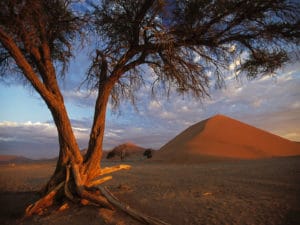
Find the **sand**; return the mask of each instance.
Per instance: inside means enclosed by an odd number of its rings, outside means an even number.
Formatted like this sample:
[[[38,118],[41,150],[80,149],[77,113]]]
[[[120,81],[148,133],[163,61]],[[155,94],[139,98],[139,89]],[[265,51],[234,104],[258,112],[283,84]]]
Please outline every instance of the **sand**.
[[[223,115],[217,115],[208,119],[195,124],[188,128],[164,145],[154,157],[157,160],[184,163],[196,162],[196,163],[208,160],[219,160],[220,158],[243,159],[256,159],[280,156],[287,156],[300,155],[300,144],[283,138],[236,120]]]
[[[129,162],[132,166],[131,170],[115,173],[112,180],[106,183],[110,190],[120,199],[136,209],[175,225],[195,224],[271,224],[285,225],[300,224],[300,157],[289,157],[258,160],[213,162],[209,161],[197,164],[175,164],[144,161],[140,162]],[[36,192],[48,179],[55,167],[55,162],[35,163],[11,166],[7,165],[0,165],[0,224],[38,224],[45,225],[56,224],[65,225],[76,224],[105,224],[105,221],[114,221],[110,224],[140,224],[120,212],[112,212],[103,210],[90,206],[74,206],[67,210],[40,217],[36,216],[29,220],[18,221],[22,214],[26,205],[37,198]],[[106,161],[106,167],[113,164]],[[104,215],[104,220],[100,215]]]

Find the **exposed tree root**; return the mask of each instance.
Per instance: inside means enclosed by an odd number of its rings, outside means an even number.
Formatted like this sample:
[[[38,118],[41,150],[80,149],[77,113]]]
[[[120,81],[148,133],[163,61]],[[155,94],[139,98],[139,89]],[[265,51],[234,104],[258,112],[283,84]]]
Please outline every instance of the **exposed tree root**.
[[[106,198],[98,194],[101,194],[99,193],[94,193],[86,190],[82,190],[81,193],[81,197],[85,199],[90,201],[91,202],[96,204],[101,207],[107,208],[113,210],[114,210],[114,208],[109,202]]]
[[[112,179],[112,176],[107,176],[96,180],[94,180],[90,182],[85,186],[89,187],[94,187],[99,185],[107,181]]]
[[[151,217],[141,213],[131,208],[126,204],[117,199],[106,187],[97,186],[113,178],[110,176],[99,178],[98,177],[106,174],[118,171],[124,169],[130,169],[130,165],[120,165],[112,167],[107,167],[102,169],[101,173],[98,173],[93,180],[89,181],[83,180],[78,165],[70,165],[66,167],[65,181],[60,182],[57,186],[53,188],[50,192],[33,204],[29,205],[26,210],[24,218],[28,218],[34,214],[43,215],[44,210],[52,205],[57,196],[58,197],[64,196],[68,199],[75,203],[80,203],[84,205],[93,205],[98,206],[112,210],[114,210],[114,206],[115,207],[120,209],[135,219],[143,223],[151,225],[170,225],[156,218]],[[64,203],[58,210],[64,210],[69,207],[67,203]],[[71,170],[73,175],[71,178]]]
[[[81,174],[79,168],[80,167],[76,164],[66,166],[65,180],[61,182],[57,185],[47,194],[43,197],[34,203],[30,205],[26,208],[25,214],[25,218],[29,217],[35,214],[41,215],[45,209],[53,205],[55,198],[64,196],[68,199],[75,203],[84,202],[86,204],[90,204],[95,205],[113,210],[113,207],[106,198],[102,196],[98,189],[92,187],[97,186],[113,178],[110,176],[99,178],[99,176],[109,173],[115,172],[124,169],[130,169],[130,165],[120,165],[112,167],[106,167],[99,173],[94,177],[97,178],[90,181],[85,180],[86,176]],[[70,176],[72,171],[72,177]]]
[[[116,166],[110,167],[106,167],[102,169],[101,170],[99,174],[98,173],[96,177],[98,177],[106,174],[115,172],[121,170],[127,170],[131,168],[131,166],[129,165],[123,164],[121,164]]]
[[[69,189],[68,185],[70,176],[70,166],[68,165],[66,169],[66,180],[64,186],[64,192],[67,198],[71,200],[73,202],[75,202],[74,196],[73,195]]]
[[[118,199],[105,187],[99,187],[99,189],[104,196],[108,199],[108,201],[118,208],[120,209],[135,219],[143,223],[151,225],[171,225],[169,224],[156,218],[148,216],[131,208],[126,204],[122,202]]]
[[[25,213],[25,217],[29,217],[33,215],[34,214],[42,214],[44,209],[52,205],[54,200],[54,198],[58,191],[63,187],[65,182],[63,181],[54,188],[53,190],[33,204],[29,205],[26,209]]]

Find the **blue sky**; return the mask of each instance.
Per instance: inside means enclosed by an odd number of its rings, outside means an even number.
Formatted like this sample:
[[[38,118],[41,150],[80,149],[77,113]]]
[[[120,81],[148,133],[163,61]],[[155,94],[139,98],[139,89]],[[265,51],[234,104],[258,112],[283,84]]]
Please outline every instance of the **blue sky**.
[[[237,80],[232,76],[234,65],[231,65],[226,81],[226,87],[222,89],[211,89],[211,97],[206,99],[201,102],[187,96],[182,97],[174,93],[168,99],[160,96],[153,100],[147,87],[141,89],[138,98],[138,112],[127,101],[121,103],[120,110],[112,113],[111,107],[108,108],[105,138],[104,145],[106,150],[124,142],[130,141],[145,147],[158,149],[169,140],[191,125],[216,114],[224,114],[291,140],[300,141],[300,62],[288,65],[277,73],[276,77],[267,77],[250,81],[243,79]],[[50,114],[46,106],[37,94],[29,87],[14,83],[10,84],[0,83],[0,154],[11,154],[22,155],[32,158],[44,158],[53,157],[58,154],[57,133]],[[67,107],[79,145],[82,149],[87,145],[89,133],[92,121],[95,93],[88,93],[85,89],[78,90],[79,84],[85,73],[88,62],[87,56],[81,52],[71,63],[66,77],[61,86]]]

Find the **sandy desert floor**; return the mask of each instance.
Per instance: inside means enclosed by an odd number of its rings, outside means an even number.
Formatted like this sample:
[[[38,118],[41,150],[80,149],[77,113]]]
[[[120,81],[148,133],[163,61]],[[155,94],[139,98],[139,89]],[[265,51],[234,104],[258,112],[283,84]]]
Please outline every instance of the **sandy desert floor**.
[[[300,157],[290,157],[286,158],[277,158],[265,160],[220,162],[210,162],[198,164],[166,164],[155,162],[126,162],[132,165],[132,169],[115,173],[112,180],[106,183],[110,190],[121,200],[127,203],[133,208],[174,225],[195,224],[268,224],[285,225],[300,224]],[[40,217],[36,216],[28,220],[19,220],[26,206],[38,197],[36,193],[48,179],[55,167],[55,163],[49,162],[45,163],[34,163],[12,166],[0,165],[0,224],[41,224],[48,225],[53,224],[57,225],[72,224],[107,224],[104,222],[109,220],[111,224],[140,224],[120,212],[112,212],[90,206],[74,206],[67,210]],[[110,162],[102,166],[111,166]]]

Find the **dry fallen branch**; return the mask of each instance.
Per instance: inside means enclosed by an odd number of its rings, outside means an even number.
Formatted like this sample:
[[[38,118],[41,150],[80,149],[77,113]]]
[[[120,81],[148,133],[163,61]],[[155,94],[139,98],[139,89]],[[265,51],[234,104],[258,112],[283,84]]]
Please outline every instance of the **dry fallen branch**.
[[[107,208],[113,210],[114,210],[114,207],[108,202],[106,198],[96,193],[93,193],[88,191],[84,189],[85,190],[82,190],[80,194],[82,198],[83,198],[87,200],[100,206],[101,207]]]
[[[170,224],[156,218],[148,216],[131,208],[126,204],[122,202],[118,199],[109,191],[107,187],[99,187],[99,189],[103,195],[107,198],[110,203],[119,208],[135,219],[143,223],[151,225],[170,225]]]

